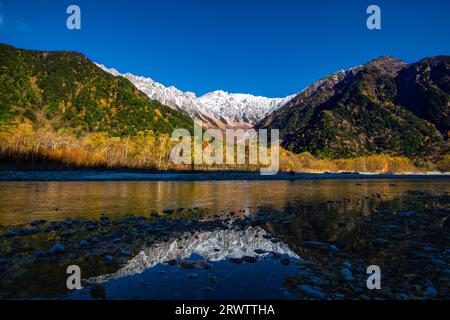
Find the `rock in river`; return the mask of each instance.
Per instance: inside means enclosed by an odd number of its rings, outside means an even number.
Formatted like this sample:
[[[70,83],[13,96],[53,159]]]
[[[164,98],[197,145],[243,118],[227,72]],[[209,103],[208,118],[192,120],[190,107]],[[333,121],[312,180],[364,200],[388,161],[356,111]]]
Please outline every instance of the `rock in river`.
[[[346,281],[354,281],[355,279],[352,274],[351,270],[347,268],[342,268],[341,273],[343,277]]]
[[[114,262],[114,257],[110,255],[106,255],[108,256],[105,256],[105,259],[106,263],[111,264]]]
[[[313,286],[305,285],[299,285],[298,288],[298,290],[302,292],[306,295],[311,298],[318,299],[322,300],[325,299],[325,294],[321,291],[312,287]]]
[[[53,246],[50,250],[51,253],[54,254],[61,254],[65,252],[65,247],[61,244],[57,244]]]
[[[177,263],[182,267],[188,269],[194,269],[195,267],[195,263],[188,261],[185,260],[181,260]]]
[[[424,298],[427,299],[435,299],[438,295],[438,294],[435,288],[431,286],[428,286],[424,293]]]

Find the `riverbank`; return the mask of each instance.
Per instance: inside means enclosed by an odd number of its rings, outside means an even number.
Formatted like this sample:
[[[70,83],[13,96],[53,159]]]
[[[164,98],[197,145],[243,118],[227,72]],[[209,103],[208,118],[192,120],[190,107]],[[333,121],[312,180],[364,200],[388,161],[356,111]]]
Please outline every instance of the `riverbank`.
[[[90,170],[30,171],[6,170],[0,172],[0,181],[202,181],[249,180],[302,180],[325,179],[425,179],[450,178],[450,173],[442,173],[434,172],[419,174],[415,173],[407,174],[388,174],[366,173],[287,173],[281,172],[271,176],[265,176],[257,172],[222,171],[212,172],[188,172],[184,173],[176,172],[167,172],[147,173],[140,171]]]

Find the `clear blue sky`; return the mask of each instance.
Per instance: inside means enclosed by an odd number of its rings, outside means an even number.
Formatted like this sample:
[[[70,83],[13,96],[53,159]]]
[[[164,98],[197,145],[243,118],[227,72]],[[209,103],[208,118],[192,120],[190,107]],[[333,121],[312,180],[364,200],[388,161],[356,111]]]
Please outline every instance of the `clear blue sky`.
[[[364,63],[380,55],[393,55],[411,63],[424,57],[450,53],[450,0],[315,0],[311,1],[257,0],[130,0],[126,1],[116,0],[0,0],[0,41],[22,48],[49,50],[73,50],[82,52],[91,59],[124,72],[147,76],[166,85],[174,85],[185,91],[192,91],[200,95],[213,90],[222,89],[226,91],[248,93],[272,97],[288,95],[299,91],[312,82],[332,72]],[[382,12],[382,31],[369,31],[366,27],[366,7],[371,4],[380,5]],[[72,32],[66,28],[66,7],[71,4],[80,5],[82,15],[82,30]]]

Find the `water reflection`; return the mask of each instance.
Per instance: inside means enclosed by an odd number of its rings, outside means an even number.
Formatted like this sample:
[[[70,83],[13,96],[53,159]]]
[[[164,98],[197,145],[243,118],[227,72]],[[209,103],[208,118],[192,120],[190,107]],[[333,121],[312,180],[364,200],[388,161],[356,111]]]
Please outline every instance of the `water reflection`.
[[[127,262],[125,266],[112,275],[105,275],[92,279],[93,282],[103,281],[109,279],[119,278],[141,273],[147,269],[151,268],[158,264],[166,263],[172,260],[188,259],[190,257],[196,255],[210,262],[221,261],[231,259],[238,259],[244,257],[260,257],[264,254],[274,254],[283,255],[300,260],[300,258],[285,244],[281,242],[275,242],[271,240],[271,236],[261,227],[249,227],[242,230],[238,229],[218,230],[205,232],[185,233],[167,242],[162,242],[142,250],[135,256]]]
[[[223,181],[167,182],[159,181],[141,182],[137,181],[57,182],[0,182],[0,224],[5,225],[25,224],[38,219],[53,221],[69,218],[98,219],[102,213],[112,217],[122,217],[130,214],[146,216],[152,211],[161,211],[167,208],[186,208],[197,207],[208,208],[211,212],[247,210],[255,214],[259,206],[269,206],[281,209],[288,203],[296,205],[329,201],[340,201],[344,199],[360,202],[361,206],[367,205],[363,198],[377,194],[384,200],[402,196],[407,190],[417,190],[433,192],[441,192],[450,190],[450,179],[441,179],[425,180],[416,179],[414,180],[320,180],[298,181]],[[370,208],[363,208],[364,212],[369,212]]]
[[[298,291],[299,285],[316,286],[327,298],[365,298],[366,267],[374,263],[383,269],[383,291],[373,294],[373,298],[424,298],[431,283],[441,297],[448,297],[450,255],[448,226],[450,207],[450,180],[441,180],[277,181],[165,182],[74,182],[0,183],[1,224],[13,224],[42,218],[50,221],[25,229],[38,229],[33,235],[1,235],[0,296],[92,299],[89,285],[83,290],[69,293],[65,285],[67,264],[75,264],[81,267],[84,279],[91,279],[93,283],[105,283],[107,298],[118,299],[287,299],[306,296]],[[169,208],[186,208],[155,219],[148,214],[152,210],[160,211]],[[191,207],[208,207],[210,211],[199,219],[189,212]],[[67,251],[57,255],[47,252],[57,242],[63,243]],[[347,281],[342,275],[341,270],[350,266],[353,280]],[[64,217],[85,218],[54,223]],[[101,214],[122,219],[97,219]],[[144,215],[148,218],[124,217],[133,214]],[[112,256],[115,263],[108,263],[105,256]],[[22,227],[2,228],[17,232]],[[180,260],[186,260],[194,265],[180,264]],[[133,252],[123,255],[124,250]]]

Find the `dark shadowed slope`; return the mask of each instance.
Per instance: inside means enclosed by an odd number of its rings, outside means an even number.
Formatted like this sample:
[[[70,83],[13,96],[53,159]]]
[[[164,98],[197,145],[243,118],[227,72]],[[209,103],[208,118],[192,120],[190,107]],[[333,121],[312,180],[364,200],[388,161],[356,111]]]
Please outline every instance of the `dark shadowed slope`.
[[[426,159],[437,159],[448,150],[447,135],[449,120],[449,57],[440,57],[425,59],[418,63],[410,65],[391,57],[383,56],[364,65],[345,71],[340,71],[316,82],[301,93],[285,106],[259,123],[256,127],[279,129],[283,147],[297,153],[308,151],[315,155],[336,158],[357,156],[378,153],[384,153]]]

